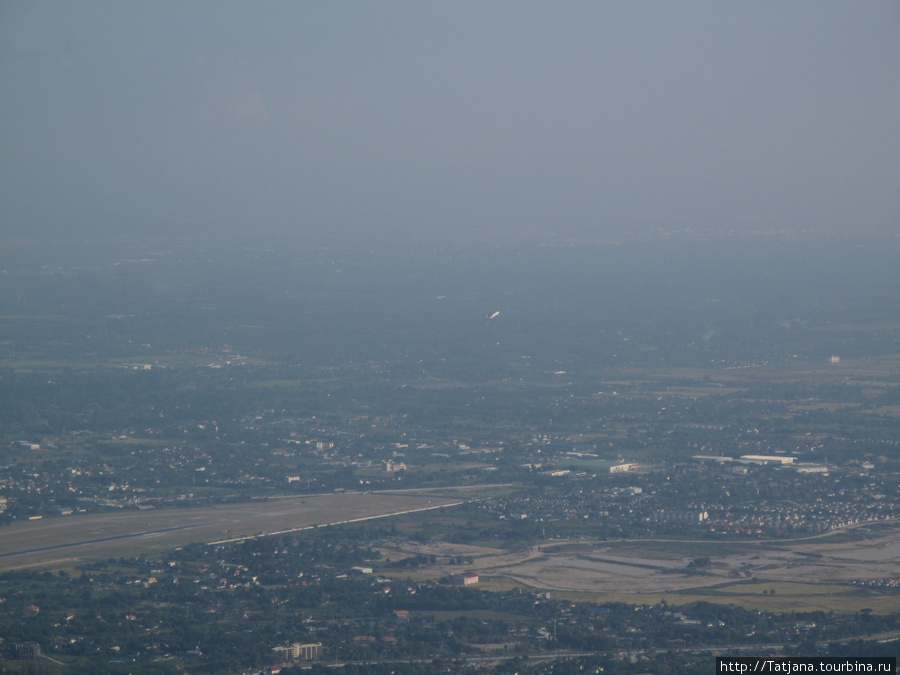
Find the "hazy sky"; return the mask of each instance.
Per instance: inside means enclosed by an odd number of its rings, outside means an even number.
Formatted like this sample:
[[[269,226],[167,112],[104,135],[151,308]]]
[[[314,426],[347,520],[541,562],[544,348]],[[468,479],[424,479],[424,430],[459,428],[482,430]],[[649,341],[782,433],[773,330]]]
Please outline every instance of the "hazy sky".
[[[272,2],[4,0],[0,4],[0,212],[6,236],[171,231],[194,233],[277,228],[298,231],[481,231],[512,237],[524,232],[563,236],[632,228],[721,226],[735,229],[900,228],[900,2],[736,2],[320,1]]]

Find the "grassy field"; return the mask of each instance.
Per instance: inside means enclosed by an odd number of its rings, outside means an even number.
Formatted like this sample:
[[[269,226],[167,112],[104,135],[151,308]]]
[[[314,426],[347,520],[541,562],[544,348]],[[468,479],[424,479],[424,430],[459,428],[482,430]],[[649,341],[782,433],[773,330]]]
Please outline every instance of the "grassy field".
[[[756,592],[746,592],[747,585],[735,584],[725,587],[698,588],[679,592],[605,593],[550,591],[551,598],[582,602],[606,603],[615,602],[637,605],[652,605],[663,601],[672,606],[682,606],[697,602],[707,602],[726,605],[734,605],[753,610],[777,612],[807,612],[818,611],[839,613],[854,613],[868,608],[875,614],[896,614],[900,594],[875,594],[864,589],[834,584],[776,583],[759,583]],[[525,591],[543,592],[543,589],[531,587],[504,577],[486,579],[477,587],[492,591],[508,591],[518,588]]]
[[[827,597],[853,595],[860,595],[857,587],[844,584],[822,583],[772,582],[756,582],[748,581],[712,587],[708,589],[709,594],[734,596],[741,595],[751,596],[768,595],[813,596]]]

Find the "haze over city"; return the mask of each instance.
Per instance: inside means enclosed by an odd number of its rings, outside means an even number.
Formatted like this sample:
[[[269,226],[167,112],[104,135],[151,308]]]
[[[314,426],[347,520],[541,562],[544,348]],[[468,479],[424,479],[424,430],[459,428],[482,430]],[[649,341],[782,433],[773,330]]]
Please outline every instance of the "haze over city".
[[[900,109],[900,12],[895,2],[172,2],[11,2],[0,7],[0,113],[2,220],[6,238],[178,233],[269,232],[437,236],[580,238],[658,229],[885,231],[896,227],[900,210],[900,141],[895,113]]]

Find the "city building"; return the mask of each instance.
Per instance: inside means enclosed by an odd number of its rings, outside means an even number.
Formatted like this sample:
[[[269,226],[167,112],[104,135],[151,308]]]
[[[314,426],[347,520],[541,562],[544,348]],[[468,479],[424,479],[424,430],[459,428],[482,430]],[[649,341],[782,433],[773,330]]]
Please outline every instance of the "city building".
[[[757,455],[742,455],[739,459],[749,462],[763,464],[793,464],[796,458],[791,456],[779,456]]]
[[[479,576],[475,573],[464,573],[462,574],[455,574],[451,575],[451,582],[455,585],[466,586],[479,583]]]

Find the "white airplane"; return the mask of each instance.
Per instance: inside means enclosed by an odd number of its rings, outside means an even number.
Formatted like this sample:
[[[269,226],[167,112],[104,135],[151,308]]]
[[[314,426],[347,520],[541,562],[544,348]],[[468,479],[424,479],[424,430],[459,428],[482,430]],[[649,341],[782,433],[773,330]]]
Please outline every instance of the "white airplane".
[[[501,312],[497,311],[496,311],[491,314],[487,315],[486,316],[485,318],[489,320],[493,319],[499,316]]]

